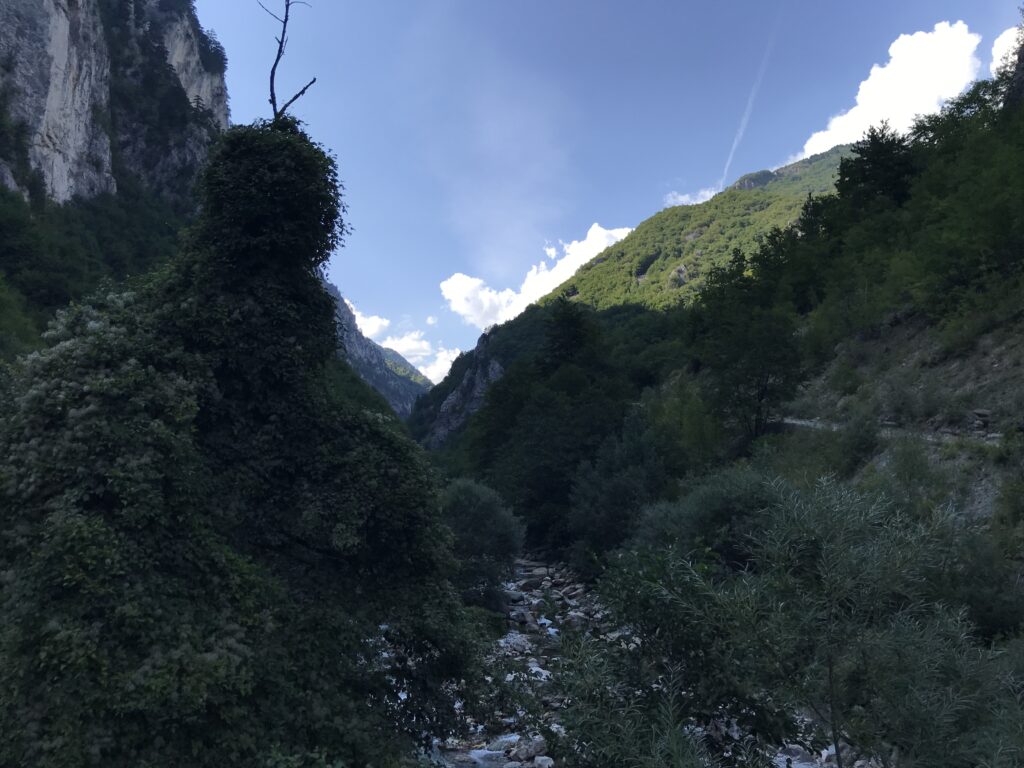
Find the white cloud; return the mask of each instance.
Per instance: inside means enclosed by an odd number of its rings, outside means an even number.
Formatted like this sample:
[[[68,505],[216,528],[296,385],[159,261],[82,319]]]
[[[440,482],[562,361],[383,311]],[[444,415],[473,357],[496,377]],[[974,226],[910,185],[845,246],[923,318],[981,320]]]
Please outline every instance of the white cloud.
[[[390,336],[380,342],[382,346],[396,351],[412,363],[416,365],[422,362],[434,352],[431,342],[424,338],[424,332],[420,330],[414,330],[399,336]]]
[[[1009,57],[1017,50],[1019,31],[1018,27],[1011,27],[999,35],[994,42],[992,48],[990,70],[992,76],[996,76],[1003,67],[1010,64]]]
[[[438,318],[434,316],[429,316],[425,319],[428,326],[435,326],[438,322]]]
[[[484,280],[457,272],[440,284],[441,291],[451,310],[462,317],[466,322],[482,329],[514,318],[534,302],[549,293],[571,277],[582,266],[608,247],[623,239],[630,232],[631,228],[606,229],[595,223],[590,228],[585,239],[561,244],[562,256],[551,266],[542,262],[531,267],[518,290],[506,289],[499,291],[488,286]]]
[[[903,133],[910,128],[916,116],[938,111],[945,100],[957,96],[977,77],[981,64],[975,53],[982,36],[971,32],[964,22],[951,23],[946,21],[936,24],[932,32],[921,31],[897,38],[889,48],[889,61],[884,65],[874,65],[867,79],[860,83],[854,107],[831,118],[826,129],[815,133],[809,138],[798,158],[826,151],[834,146],[860,140],[868,128],[887,120],[894,129]]]
[[[454,360],[461,354],[461,350],[457,349],[447,349],[443,347],[439,347],[435,352],[434,360],[428,364],[420,366],[419,369],[426,377],[436,384],[441,382],[447,374]]]
[[[352,302],[347,299],[345,301],[349,308],[354,314],[358,328],[367,338],[373,339],[388,328],[391,322],[389,319],[379,316],[362,314],[355,306]]]
[[[558,250],[553,246],[547,246],[543,249],[548,259],[553,260],[557,258],[558,254]]]
[[[390,336],[380,342],[382,346],[393,350],[399,353],[429,379],[436,384],[440,382],[447,373],[452,363],[462,351],[458,349],[447,349],[442,345],[434,346],[432,342],[425,338],[423,330],[414,330],[399,336]]]
[[[721,191],[719,188],[708,188],[702,189],[695,193],[680,193],[676,191],[669,192],[664,198],[664,203],[667,207],[686,205],[695,205],[705,202],[713,197]]]

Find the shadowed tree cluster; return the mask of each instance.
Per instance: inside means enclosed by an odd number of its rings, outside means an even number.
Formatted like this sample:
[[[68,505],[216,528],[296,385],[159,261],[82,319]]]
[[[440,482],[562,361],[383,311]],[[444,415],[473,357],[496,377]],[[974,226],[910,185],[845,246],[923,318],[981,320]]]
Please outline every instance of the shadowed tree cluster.
[[[0,504],[5,512],[0,557],[3,621],[0,638],[0,764],[41,766],[240,765],[386,765],[425,738],[454,728],[454,706],[472,649],[459,601],[448,582],[452,557],[430,471],[420,451],[385,418],[352,402],[338,385],[332,301],[324,289],[319,269],[344,234],[335,162],[290,119],[276,121],[231,129],[216,149],[200,184],[202,212],[180,257],[152,277],[62,312],[48,335],[49,347],[17,363],[0,418]]]

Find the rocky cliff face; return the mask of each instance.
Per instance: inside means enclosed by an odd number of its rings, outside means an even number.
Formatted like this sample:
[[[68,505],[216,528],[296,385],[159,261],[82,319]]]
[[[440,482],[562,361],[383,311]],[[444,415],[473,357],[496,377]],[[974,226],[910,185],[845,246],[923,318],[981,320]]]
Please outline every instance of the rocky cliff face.
[[[227,126],[228,106],[222,66],[211,65],[220,50],[205,37],[189,3],[168,3],[161,0],[127,3],[110,0],[4,0],[0,5],[0,87],[6,95],[7,120],[21,128],[30,168],[41,176],[46,195],[57,202],[117,191],[119,176],[129,174],[157,192],[183,196],[204,156],[216,130]],[[8,157],[0,165],[0,184],[26,190]]]
[[[13,121],[24,123],[28,137],[28,153],[31,166],[42,174],[49,195],[61,203],[76,195],[90,197],[100,193],[114,191],[116,184],[113,176],[110,138],[97,117],[109,110],[110,61],[97,0],[4,0],[0,28],[0,60],[3,64],[3,86],[11,91],[9,107]],[[9,170],[4,176],[11,184],[13,175]]]
[[[174,70],[190,102],[209,110],[217,127],[222,130],[227,128],[229,123],[228,97],[223,73],[208,70],[203,62],[201,33],[193,19],[183,15],[171,19],[165,28],[163,40],[168,56],[168,62]]]
[[[408,417],[418,397],[430,389],[430,382],[398,353],[378,345],[360,332],[355,316],[335,286],[328,284],[328,290],[335,299],[337,305],[336,318],[341,353],[363,380],[383,396],[402,419]]]
[[[462,430],[471,416],[483,406],[488,387],[504,375],[504,367],[487,350],[489,336],[484,334],[472,352],[464,358],[453,387],[431,416],[426,434],[422,439],[423,444],[434,449],[442,447],[452,435]]]

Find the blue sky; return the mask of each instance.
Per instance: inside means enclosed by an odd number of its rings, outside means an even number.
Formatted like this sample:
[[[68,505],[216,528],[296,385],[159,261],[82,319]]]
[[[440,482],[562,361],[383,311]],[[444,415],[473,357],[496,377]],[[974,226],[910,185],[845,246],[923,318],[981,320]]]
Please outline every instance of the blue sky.
[[[782,164],[808,150],[822,150],[886,116],[899,126],[915,111],[932,109],[975,77],[989,76],[993,42],[1020,19],[1015,0],[863,0],[855,5],[828,0],[724,1],[642,0],[312,0],[312,7],[296,7],[288,52],[279,75],[279,91],[293,92],[314,75],[319,81],[293,110],[338,158],[354,232],[330,263],[329,276],[359,311],[365,332],[402,352],[436,380],[458,350],[472,348],[482,327],[510,317],[601,249],[665,206],[700,200],[743,173]],[[228,52],[232,120],[243,123],[269,114],[267,80],[277,26],[252,0],[196,0],[200,21],[216,33]]]

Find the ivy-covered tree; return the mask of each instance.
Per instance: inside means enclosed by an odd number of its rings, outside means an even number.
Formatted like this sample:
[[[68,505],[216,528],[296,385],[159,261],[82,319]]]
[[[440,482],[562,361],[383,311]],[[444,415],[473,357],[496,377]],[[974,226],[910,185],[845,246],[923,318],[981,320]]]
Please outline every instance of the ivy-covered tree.
[[[166,269],[124,293],[110,292],[63,315],[51,332],[49,348],[18,363],[0,421],[0,591],[4,620],[0,637],[0,765],[58,766],[387,765],[427,738],[455,728],[455,702],[473,650],[460,604],[448,581],[452,559],[429,468],[420,451],[384,417],[353,404],[336,385],[335,329],[319,269],[344,234],[335,162],[289,118],[230,130],[214,154],[202,180],[202,212],[183,254]]]

